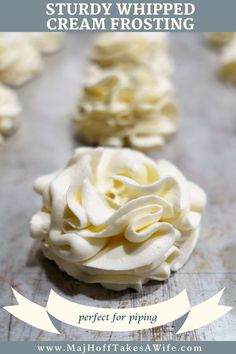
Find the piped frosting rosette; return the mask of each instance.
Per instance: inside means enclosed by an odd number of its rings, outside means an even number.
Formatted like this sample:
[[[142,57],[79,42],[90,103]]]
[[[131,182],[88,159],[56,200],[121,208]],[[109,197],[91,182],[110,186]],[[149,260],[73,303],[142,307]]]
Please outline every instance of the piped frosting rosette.
[[[16,117],[19,113],[21,109],[16,94],[12,91],[4,87],[1,83],[12,86],[19,86],[24,84],[35,76],[42,70],[43,66],[42,54],[47,53],[51,53],[57,50],[62,46],[63,36],[61,33],[37,33],[2,32],[0,35],[0,141],[12,132],[16,126]]]
[[[0,82],[11,85],[16,86],[22,85],[41,71],[43,67],[42,53],[50,53],[60,48],[62,44],[63,36],[61,33],[38,33],[2,32],[0,35]]]
[[[43,65],[40,53],[38,51],[29,39],[27,34],[23,33],[16,33],[2,32],[0,35],[0,81],[7,84],[11,85],[18,86],[23,84],[34,76],[41,71]]]
[[[70,275],[84,282],[91,283],[101,283],[104,287],[115,290],[122,290],[130,287],[138,290],[151,279],[161,281],[167,279],[172,271],[176,271],[183,266],[192,252],[198,239],[202,212],[206,202],[205,192],[196,185],[188,181],[176,167],[167,161],[161,160],[155,162],[143,154],[134,150],[109,148],[78,148],[65,168],[52,174],[41,177],[35,182],[34,188],[42,196],[43,204],[41,210],[34,215],[31,221],[31,233],[33,237],[41,240],[43,251],[46,257],[56,262],[61,269]]]
[[[1,84],[0,85],[0,143],[6,136],[11,134],[15,129],[17,125],[17,116],[20,114],[21,110],[21,106],[17,96],[13,91],[6,87]]]
[[[120,147],[124,145],[128,145],[143,150],[157,148],[163,145],[166,138],[172,134],[176,129],[177,121],[177,112],[175,103],[172,97],[173,88],[170,82],[165,75],[159,77],[158,81],[153,77],[153,73],[147,66],[139,66],[128,73],[118,68],[102,70],[98,66],[91,65],[88,75],[87,84],[84,90],[76,116],[78,121],[81,135],[91,144],[96,144]]]
[[[77,106],[74,120],[77,122],[80,134],[88,143],[119,147],[128,145],[141,150],[148,150],[161,147],[165,142],[166,138],[176,131],[177,123],[177,111],[173,96],[173,88],[169,78],[172,67],[166,48],[166,36],[162,33],[105,33],[97,36],[92,53],[92,62],[88,67],[87,81]]]

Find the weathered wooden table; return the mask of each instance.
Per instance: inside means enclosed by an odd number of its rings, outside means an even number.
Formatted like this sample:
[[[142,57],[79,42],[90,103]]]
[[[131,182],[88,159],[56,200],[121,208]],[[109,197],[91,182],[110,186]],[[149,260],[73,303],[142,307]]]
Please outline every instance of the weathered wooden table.
[[[32,191],[32,183],[37,176],[54,170],[66,162],[76,144],[71,126],[70,115],[79,87],[83,81],[83,70],[90,34],[68,34],[64,50],[46,59],[45,70],[42,75],[18,91],[25,106],[19,131],[0,147],[0,233],[1,237],[0,260],[0,297],[2,306],[14,303],[11,286],[33,301],[45,306],[51,287],[63,296],[84,304],[91,304],[101,307],[118,307],[141,306],[166,300],[186,288],[192,305],[200,303],[225,287],[223,302],[228,305],[235,306],[236,294],[236,222],[236,89],[225,85],[218,81],[215,73],[218,63],[219,55],[205,46],[202,33],[173,34],[171,50],[174,57],[176,68],[175,73],[176,95],[181,109],[182,121],[178,133],[160,153],[155,155],[167,158],[177,164],[187,177],[196,182],[206,190],[208,197],[208,204],[204,217],[201,238],[190,260],[183,268],[164,283],[150,283],[144,287],[142,292],[127,291],[119,293],[108,291],[97,285],[87,285],[76,281],[60,271],[54,263],[44,259],[39,249],[39,245],[29,238],[29,220],[40,204],[40,200]],[[171,324],[158,328],[136,332],[122,333],[93,332],[62,325],[62,335],[53,335],[33,328],[14,318],[1,308],[0,313],[0,339],[12,341],[19,340],[70,340],[132,340],[136,339],[173,340],[236,340],[236,314],[235,310],[210,325],[198,330],[180,335],[175,335],[175,325]]]

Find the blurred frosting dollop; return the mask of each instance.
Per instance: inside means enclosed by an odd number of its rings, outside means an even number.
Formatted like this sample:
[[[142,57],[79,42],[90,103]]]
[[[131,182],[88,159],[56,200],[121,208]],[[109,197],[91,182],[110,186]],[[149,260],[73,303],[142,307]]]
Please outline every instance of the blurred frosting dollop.
[[[4,137],[5,137],[9,135],[13,132],[17,125],[17,116],[20,114],[21,110],[21,106],[17,96],[14,92],[14,91],[8,88],[1,84],[0,85],[0,144]]]
[[[219,71],[221,78],[236,85],[236,32],[213,32],[211,33],[207,33],[208,40],[212,45],[221,49],[221,54],[220,58]]]
[[[221,60],[221,74],[224,79],[235,84],[236,84],[236,36],[235,39],[230,42],[224,49],[222,53]]]
[[[20,105],[15,93],[1,84],[17,87],[24,84],[31,79],[41,71],[43,67],[43,61],[42,54],[48,54],[60,49],[63,41],[63,33],[58,33],[6,32],[1,32],[0,35],[0,140],[1,140],[16,128],[16,117],[20,111]]]
[[[220,48],[224,47],[226,45],[232,41],[236,36],[236,32],[208,32],[207,35],[208,42],[215,47]]]
[[[0,79],[3,83],[15,86],[18,86],[23,84],[37,74],[42,68],[43,64],[41,56],[39,52],[31,42],[28,35],[24,33],[10,33],[6,32],[0,34]]]
[[[122,32],[113,32],[109,33],[102,33],[96,36],[93,45],[91,56],[95,63],[102,67],[121,66],[128,68],[146,63],[148,66],[155,55],[166,57],[167,43],[167,35],[164,33],[152,33]],[[169,66],[169,60],[165,63]]]
[[[101,33],[95,39],[92,50],[91,61],[88,65],[87,75],[84,89],[76,107],[75,120],[78,124],[79,132],[88,143],[120,147],[128,145],[141,150],[147,150],[157,148],[163,145],[167,137],[171,135],[177,128],[177,111],[173,96],[173,86],[170,79],[170,75],[172,71],[172,64],[167,51],[167,39],[165,34],[161,33]]]
[[[57,51],[61,48],[63,44],[64,36],[62,33],[58,32],[33,32],[29,33],[29,36],[36,47],[39,51],[45,54],[49,54],[53,53]]]
[[[48,53],[59,49],[62,43],[62,33],[44,33],[6,32],[2,32],[0,35],[0,82],[10,85],[17,86],[22,85],[41,71],[43,67],[42,53]]]
[[[180,171],[172,164],[164,160],[154,161],[140,152],[123,148],[103,148],[81,148],[77,149],[65,168],[36,180],[34,188],[42,197],[43,204],[41,210],[34,215],[31,221],[31,236],[41,240],[43,253],[50,259],[54,260],[63,271],[76,278],[88,283],[101,283],[104,287],[115,290],[122,290],[128,288],[141,289],[142,285],[151,279],[161,281],[167,279],[172,271],[176,271],[184,265],[192,252],[198,239],[201,217],[206,201],[205,193],[201,188],[186,179]]]

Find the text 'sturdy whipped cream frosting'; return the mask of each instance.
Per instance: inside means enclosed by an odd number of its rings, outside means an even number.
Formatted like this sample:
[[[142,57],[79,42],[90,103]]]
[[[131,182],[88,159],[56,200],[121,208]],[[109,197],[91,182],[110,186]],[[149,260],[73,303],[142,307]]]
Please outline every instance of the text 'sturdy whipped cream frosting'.
[[[0,143],[4,138],[12,133],[15,129],[17,125],[17,116],[20,114],[21,110],[21,106],[17,96],[12,90],[6,87],[0,83]]]
[[[194,248],[198,239],[202,212],[206,202],[206,197],[204,191],[196,185],[188,181],[175,166],[164,160],[154,161],[140,152],[128,149],[104,148],[78,148],[64,169],[37,179],[34,185],[35,190],[42,196],[43,204],[41,210],[34,215],[31,221],[31,233],[33,237],[42,240],[42,249],[46,257],[55,261],[59,267],[73,277],[88,283],[101,283],[104,287],[115,290],[122,290],[130,287],[138,290],[151,279],[162,281],[170,276],[171,271],[176,271],[184,265]]]
[[[91,63],[89,65],[84,89],[76,110],[75,119],[78,124],[80,133],[88,143],[120,147],[127,145],[143,150],[147,150],[160,147],[165,143],[166,138],[176,130],[177,124],[177,111],[173,96],[173,87],[169,77],[172,70],[172,66],[167,52],[166,37],[164,33],[106,33],[97,35],[93,46]]]

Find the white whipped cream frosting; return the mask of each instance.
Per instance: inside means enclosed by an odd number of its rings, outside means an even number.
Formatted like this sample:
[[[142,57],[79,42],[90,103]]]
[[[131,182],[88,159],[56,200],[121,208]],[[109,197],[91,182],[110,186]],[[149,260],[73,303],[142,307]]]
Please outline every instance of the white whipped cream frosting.
[[[211,33],[207,33],[207,37],[209,42],[214,46],[220,48],[221,48],[221,53],[219,71],[221,78],[234,84],[236,84],[236,32],[213,32]]]
[[[207,35],[208,42],[215,47],[220,48],[224,47],[226,45],[232,41],[236,36],[236,32],[208,32]]]
[[[221,74],[224,79],[233,83],[234,84],[236,84],[236,36],[235,39],[228,44],[223,50],[221,58]]]
[[[0,81],[13,86],[18,86],[23,84],[40,72],[43,66],[41,56],[39,52],[29,39],[27,33],[12,33],[4,32],[0,34]]]
[[[112,32],[108,33],[101,33],[96,35],[93,46],[92,55],[92,60],[102,67],[117,66],[121,66],[129,68],[135,66],[146,63],[150,65],[150,60],[156,57],[161,56],[165,57],[165,53],[167,45],[167,36],[165,33],[125,32]],[[166,65],[170,67],[170,63],[166,63]]]
[[[178,120],[178,116],[176,106],[172,96],[173,88],[169,80],[164,76],[159,76],[159,81],[147,67],[139,67],[127,73],[117,68],[102,70],[96,66],[91,65],[88,72],[87,83],[85,87],[75,115],[75,119],[78,124],[80,134],[91,144],[99,143],[100,145],[122,147],[120,146],[128,145],[141,150],[147,150],[161,147],[165,142],[166,138],[176,131]]]
[[[53,53],[57,51],[62,47],[63,43],[64,37],[63,33],[57,32],[32,32],[28,34],[34,46],[41,52],[45,54],[49,54]]]
[[[161,147],[165,142],[166,138],[176,131],[178,119],[177,109],[173,97],[173,88],[169,77],[172,67],[169,57],[165,49],[166,37],[163,33],[107,33],[98,35],[94,45],[93,56],[93,62],[88,67],[88,72],[84,89],[77,106],[74,120],[78,123],[79,133],[91,144],[121,147],[127,145],[142,150],[148,150]]]
[[[59,49],[62,43],[63,35],[60,33],[44,33],[6,32],[2,32],[0,35],[0,81],[6,84],[18,86],[23,84],[35,76],[42,70],[43,66],[42,53],[50,53]]]
[[[205,192],[196,185],[188,181],[176,167],[167,161],[161,160],[155,162],[140,152],[128,149],[102,148],[78,148],[64,169],[37,179],[34,185],[35,190],[42,196],[43,204],[41,210],[34,215],[31,221],[31,235],[42,241],[42,249],[46,257],[55,261],[61,269],[77,279],[89,283],[101,283],[104,287],[115,290],[122,290],[130,287],[139,290],[143,284],[152,279],[161,281],[167,279],[172,271],[176,271],[183,266],[192,252],[198,239],[202,212],[206,202]]]
[[[21,110],[21,106],[17,96],[12,90],[6,87],[0,83],[0,144],[4,137],[5,137],[10,134],[14,131],[17,125],[17,116],[20,114]]]

